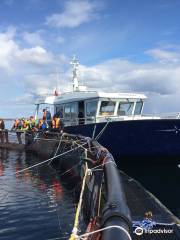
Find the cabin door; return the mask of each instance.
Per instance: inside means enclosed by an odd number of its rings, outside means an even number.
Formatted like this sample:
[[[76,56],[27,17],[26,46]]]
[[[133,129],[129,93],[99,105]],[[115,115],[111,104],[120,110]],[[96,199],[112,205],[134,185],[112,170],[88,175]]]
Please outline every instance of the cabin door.
[[[79,113],[78,114],[79,124],[84,124],[85,122],[85,112],[84,101],[80,101],[79,103],[78,101],[78,107]]]

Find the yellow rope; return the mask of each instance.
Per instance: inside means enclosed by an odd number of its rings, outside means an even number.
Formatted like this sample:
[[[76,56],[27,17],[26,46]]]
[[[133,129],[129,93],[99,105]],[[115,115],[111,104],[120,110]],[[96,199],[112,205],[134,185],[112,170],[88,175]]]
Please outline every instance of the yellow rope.
[[[86,162],[86,167],[85,174],[83,180],[81,191],[80,197],[78,205],[75,216],[74,226],[72,232],[72,233],[69,240],[75,240],[77,237],[78,230],[79,220],[80,213],[82,204],[83,196],[85,188],[85,186],[86,178],[88,174],[88,169],[87,164]]]

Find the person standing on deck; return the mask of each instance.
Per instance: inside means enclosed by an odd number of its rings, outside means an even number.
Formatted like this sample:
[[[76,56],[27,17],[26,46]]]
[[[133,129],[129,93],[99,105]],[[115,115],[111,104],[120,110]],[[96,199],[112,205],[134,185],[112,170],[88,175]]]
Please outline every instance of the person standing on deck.
[[[36,126],[36,121],[34,117],[35,116],[30,116],[29,123],[29,128],[30,130],[34,130]]]
[[[3,119],[0,119],[0,135],[1,143],[4,143],[4,135],[5,125]]]
[[[43,120],[46,121],[47,124],[50,129],[51,127],[51,115],[50,111],[46,110],[48,109],[43,109]]]
[[[57,131],[62,133],[64,128],[64,124],[61,117],[59,113],[57,115],[57,113],[53,116],[52,121],[52,129],[53,131]]]
[[[11,129],[12,131],[16,131],[16,133],[19,144],[22,144],[21,134],[22,132],[21,133],[22,125],[22,121],[21,121],[18,119],[16,119]]]

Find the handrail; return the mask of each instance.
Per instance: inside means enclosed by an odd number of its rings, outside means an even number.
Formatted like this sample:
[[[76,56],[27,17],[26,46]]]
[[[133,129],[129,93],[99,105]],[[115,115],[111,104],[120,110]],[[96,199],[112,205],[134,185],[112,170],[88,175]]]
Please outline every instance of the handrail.
[[[110,120],[115,121],[131,120],[142,119],[180,119],[180,112],[172,112],[174,113],[169,113],[151,114],[133,115],[127,115],[119,116],[121,115],[115,116],[112,115],[108,116],[100,116],[94,117],[92,116],[80,118],[76,117],[77,118],[67,118],[65,117],[60,119],[64,122],[65,126],[71,126],[81,124],[87,124],[92,123],[105,122]],[[15,121],[15,118],[0,118],[1,119],[5,121]]]

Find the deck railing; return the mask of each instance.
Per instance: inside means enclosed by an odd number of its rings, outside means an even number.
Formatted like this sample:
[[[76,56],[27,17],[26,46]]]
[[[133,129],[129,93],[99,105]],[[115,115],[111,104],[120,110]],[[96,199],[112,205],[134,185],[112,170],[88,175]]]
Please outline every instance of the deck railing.
[[[172,113],[150,114],[134,115],[116,116],[112,116],[114,115],[108,116],[89,117],[81,118],[61,118],[65,126],[72,126],[84,124],[98,123],[102,122],[113,121],[117,121],[134,120],[153,119],[180,119],[180,112],[176,112]],[[11,118],[0,118],[1,119],[3,119],[5,123],[7,129],[11,129],[12,126],[15,119]]]

